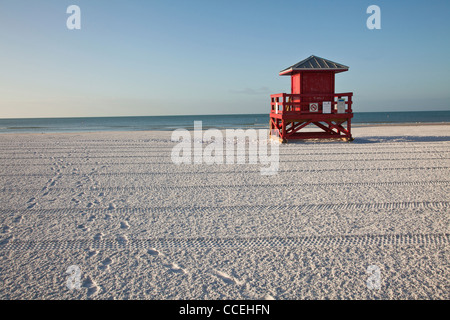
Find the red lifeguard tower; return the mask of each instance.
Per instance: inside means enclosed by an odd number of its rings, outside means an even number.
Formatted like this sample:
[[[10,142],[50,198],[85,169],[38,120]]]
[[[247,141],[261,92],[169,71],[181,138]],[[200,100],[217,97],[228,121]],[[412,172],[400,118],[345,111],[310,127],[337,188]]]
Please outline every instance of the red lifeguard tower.
[[[293,139],[331,139],[338,138],[347,141],[353,140],[351,133],[352,103],[352,93],[335,93],[335,74],[341,72],[348,71],[349,67],[313,55],[308,58],[281,71],[278,75],[291,75],[291,94],[283,93],[271,95],[270,130],[271,137],[279,139],[283,142]],[[322,130],[310,131],[311,127]]]

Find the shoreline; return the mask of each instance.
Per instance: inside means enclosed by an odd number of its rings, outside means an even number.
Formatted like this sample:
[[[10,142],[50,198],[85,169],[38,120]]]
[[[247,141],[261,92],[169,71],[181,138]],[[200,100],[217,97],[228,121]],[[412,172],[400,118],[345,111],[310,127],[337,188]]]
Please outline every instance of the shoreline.
[[[38,132],[24,132],[20,131],[14,132],[0,132],[0,135],[14,135],[16,134],[27,135],[58,134],[74,134],[103,133],[110,134],[137,132],[135,133],[152,132],[163,132],[167,133],[179,129],[187,129],[181,127],[180,128],[164,129],[135,130],[106,130],[84,131],[60,131]],[[352,129],[359,128],[382,127],[402,127],[435,126],[450,126],[450,122],[443,122],[441,123],[409,123],[371,124],[352,124]],[[258,127],[254,128],[250,127],[230,128],[204,127],[203,131],[210,129],[217,129],[221,130],[234,129],[254,129],[258,130],[263,129],[269,129],[267,128],[262,128]],[[191,131],[195,130],[190,127],[186,130]]]

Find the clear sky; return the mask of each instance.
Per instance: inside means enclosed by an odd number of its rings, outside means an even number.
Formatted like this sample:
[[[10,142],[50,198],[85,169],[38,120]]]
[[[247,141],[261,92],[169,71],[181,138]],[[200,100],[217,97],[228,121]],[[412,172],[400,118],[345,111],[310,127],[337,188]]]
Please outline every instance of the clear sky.
[[[336,75],[336,92],[354,92],[354,111],[450,110],[450,0],[396,1],[362,0],[322,1],[178,0],[69,0],[30,1],[26,0],[0,0],[0,118],[29,117],[124,116],[189,114],[269,113],[269,94],[291,91],[289,77],[278,76],[279,71],[311,55],[315,55],[350,66],[350,71]],[[381,8],[381,30],[370,30],[366,27],[367,7],[373,3]],[[70,30],[66,27],[67,7],[74,4],[81,8],[81,30]]]

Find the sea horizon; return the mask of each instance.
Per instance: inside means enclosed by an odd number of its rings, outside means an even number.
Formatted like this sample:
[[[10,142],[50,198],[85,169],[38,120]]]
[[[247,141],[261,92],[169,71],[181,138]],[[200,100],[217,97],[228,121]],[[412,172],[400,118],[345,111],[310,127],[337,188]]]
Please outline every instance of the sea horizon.
[[[173,130],[181,128],[194,129],[194,121],[202,121],[203,129],[213,128],[224,129],[229,128],[234,129],[238,128],[269,129],[269,113],[261,114],[233,114],[177,115],[133,116],[74,117],[12,118],[0,118],[0,133],[42,133],[75,132],[120,131],[126,131]],[[441,110],[439,111],[403,111],[381,112],[355,112],[352,121],[352,126],[373,125],[416,124],[429,124],[450,123],[450,110]]]

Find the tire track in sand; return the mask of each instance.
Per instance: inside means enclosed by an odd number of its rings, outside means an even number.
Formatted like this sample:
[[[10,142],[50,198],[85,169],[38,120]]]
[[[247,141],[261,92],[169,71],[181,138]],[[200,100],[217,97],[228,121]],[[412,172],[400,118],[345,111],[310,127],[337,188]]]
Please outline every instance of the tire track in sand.
[[[315,212],[319,210],[394,210],[417,209],[439,210],[448,209],[450,206],[450,201],[412,201],[410,202],[372,203],[335,203],[313,204],[291,205],[234,205],[212,206],[181,206],[175,207],[169,206],[165,207],[163,206],[159,207],[113,208],[61,208],[47,209],[37,208],[32,210],[34,215],[42,215],[44,216],[55,215],[59,216],[79,213],[81,209],[86,214],[108,215],[113,214],[145,214],[184,213],[188,211],[192,213],[203,213],[206,211],[216,210],[221,211],[226,210],[231,213],[241,213],[247,210],[253,210],[277,211],[284,210],[292,212],[300,212],[304,213]],[[30,211],[26,209],[6,209],[0,208],[0,214],[10,215],[19,214],[25,214]]]
[[[378,235],[374,234],[354,235],[322,236],[287,236],[257,237],[225,238],[200,237],[192,238],[165,238],[143,239],[124,239],[120,237],[113,239],[90,240],[86,239],[70,240],[13,240],[6,242],[0,242],[0,248],[4,250],[76,250],[83,249],[94,250],[147,249],[148,254],[156,256],[160,255],[160,252],[153,248],[176,249],[217,248],[221,249],[228,248],[289,247],[334,246],[357,246],[380,245],[442,245],[447,246],[450,242],[450,234],[388,234]],[[170,267],[171,263],[165,263]],[[172,269],[177,269],[174,265]]]
[[[297,186],[308,187],[314,187],[353,186],[369,187],[378,186],[416,186],[429,185],[433,186],[444,185],[450,185],[450,181],[444,180],[435,180],[431,181],[402,181],[358,182],[336,182],[314,183],[280,183],[260,184],[256,183],[244,184],[231,184],[201,185],[172,185],[132,186],[108,187],[87,187],[89,188],[61,187],[51,188],[51,191],[63,192],[76,190],[82,192],[95,191],[99,192],[106,191],[114,191],[118,192],[133,191],[165,190],[184,189],[194,189],[215,188],[259,187],[264,187],[268,188],[279,187],[293,187]],[[1,188],[0,192],[33,192],[39,190],[36,188]]]

